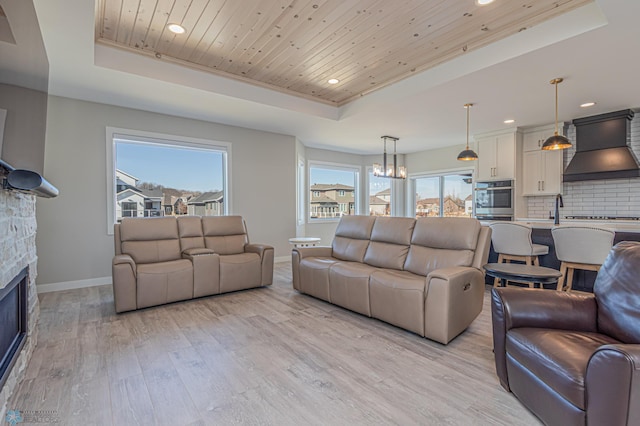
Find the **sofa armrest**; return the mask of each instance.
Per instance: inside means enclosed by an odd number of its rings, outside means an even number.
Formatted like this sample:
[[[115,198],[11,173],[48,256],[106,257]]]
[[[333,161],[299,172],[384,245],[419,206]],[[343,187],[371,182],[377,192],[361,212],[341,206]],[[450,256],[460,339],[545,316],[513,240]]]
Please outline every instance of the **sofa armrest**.
[[[136,265],[133,259],[128,255],[115,255],[112,261],[112,282],[114,294],[114,299],[115,309],[117,313],[133,310],[137,309]]]
[[[301,290],[300,281],[300,272],[299,268],[301,260],[306,257],[331,257],[333,252],[331,246],[314,246],[312,247],[296,247],[292,249],[292,280],[293,288],[299,291]]]
[[[251,253],[255,253],[259,255],[261,259],[261,264],[262,268],[261,273],[261,285],[271,285],[273,281],[274,255],[274,248],[271,246],[263,244],[257,244],[253,243],[245,245],[245,252]]]
[[[616,344],[602,346],[592,355],[587,367],[585,380],[587,416],[590,424],[627,425],[640,425],[640,344]]]
[[[478,316],[482,309],[484,294],[484,274],[476,268],[470,267],[450,267],[435,270],[428,274],[426,280],[427,284],[425,306],[425,337],[446,344],[467,328],[472,321]]]
[[[213,254],[215,253],[213,249],[205,248],[190,248],[192,249],[187,249],[182,252],[182,258],[189,258],[195,256]]]
[[[513,328],[528,327],[561,329],[592,332],[597,331],[597,308],[595,298],[592,294],[582,294],[533,289],[517,288],[492,288],[492,324],[496,372],[502,385],[506,390],[510,391],[506,366],[506,333]]]

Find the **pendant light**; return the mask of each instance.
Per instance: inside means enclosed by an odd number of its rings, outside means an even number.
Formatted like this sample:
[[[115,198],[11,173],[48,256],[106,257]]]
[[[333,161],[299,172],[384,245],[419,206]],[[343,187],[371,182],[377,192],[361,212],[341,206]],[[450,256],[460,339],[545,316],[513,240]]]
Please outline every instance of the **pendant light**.
[[[399,138],[388,136],[382,136],[384,143],[383,160],[383,164],[375,163],[373,165],[373,175],[377,177],[381,177],[397,179],[405,179],[407,175],[407,171],[405,166],[398,166],[397,164],[396,143]],[[387,152],[386,147],[388,138],[394,142],[393,157],[393,165],[387,163]]]
[[[478,155],[474,151],[469,148],[469,135],[470,109],[473,105],[472,103],[468,103],[464,105],[467,111],[467,115],[466,138],[466,148],[458,155],[457,159],[461,161],[473,161],[478,159]]]
[[[563,82],[563,78],[555,78],[549,82],[555,86],[555,131],[554,135],[548,138],[544,143],[541,148],[543,150],[557,150],[570,148],[572,145],[570,141],[564,136],[559,134],[558,129],[558,84]]]

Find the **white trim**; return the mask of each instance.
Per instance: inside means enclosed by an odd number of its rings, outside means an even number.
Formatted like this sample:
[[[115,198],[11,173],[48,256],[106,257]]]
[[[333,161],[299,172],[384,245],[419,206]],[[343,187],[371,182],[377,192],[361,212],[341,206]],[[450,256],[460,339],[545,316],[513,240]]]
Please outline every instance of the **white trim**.
[[[111,275],[106,277],[102,277],[80,280],[54,283],[42,284],[37,284],[36,289],[38,294],[52,292],[75,289],[98,286],[105,285],[112,285],[112,279]]]
[[[232,175],[231,166],[232,144],[228,142],[196,138],[180,135],[174,135],[106,126],[106,146],[107,200],[107,235],[113,235],[115,219],[115,199],[116,195],[114,190],[115,172],[116,167],[115,160],[115,149],[116,139],[126,139],[135,142],[164,145],[168,145],[190,147],[198,149],[219,150],[224,152],[223,161],[223,189],[225,200],[224,207],[226,215],[232,214],[232,201],[230,176]]]

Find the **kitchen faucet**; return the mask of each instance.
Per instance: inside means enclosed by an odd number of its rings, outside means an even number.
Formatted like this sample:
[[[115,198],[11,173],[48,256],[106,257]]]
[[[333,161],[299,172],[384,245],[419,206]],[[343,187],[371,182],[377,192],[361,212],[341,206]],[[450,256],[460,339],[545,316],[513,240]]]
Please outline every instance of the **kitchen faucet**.
[[[559,225],[559,209],[560,207],[564,207],[563,203],[563,199],[561,194],[557,194],[555,200],[555,212],[554,225]]]

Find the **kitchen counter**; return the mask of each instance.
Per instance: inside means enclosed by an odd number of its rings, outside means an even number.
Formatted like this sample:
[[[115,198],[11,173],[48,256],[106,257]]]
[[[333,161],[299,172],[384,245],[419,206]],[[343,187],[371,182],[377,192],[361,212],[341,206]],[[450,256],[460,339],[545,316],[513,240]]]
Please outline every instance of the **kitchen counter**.
[[[640,233],[640,221],[628,220],[598,220],[560,219],[560,226],[589,226],[606,228],[618,232],[627,232]],[[525,224],[537,229],[551,229],[554,225],[554,219],[526,218],[517,218],[515,223]]]

